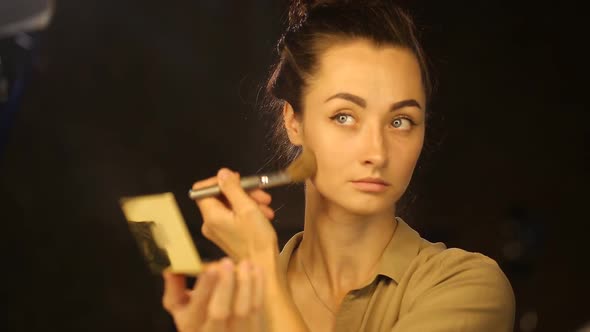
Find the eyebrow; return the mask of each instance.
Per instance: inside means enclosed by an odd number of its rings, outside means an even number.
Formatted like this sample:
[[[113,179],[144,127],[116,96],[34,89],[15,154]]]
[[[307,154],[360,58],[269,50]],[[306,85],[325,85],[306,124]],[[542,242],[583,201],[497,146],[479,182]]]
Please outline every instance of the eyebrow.
[[[327,102],[333,99],[337,99],[337,98],[346,100],[356,104],[365,109],[367,104],[366,100],[359,96],[353,94],[347,93],[338,93],[326,99],[325,102]],[[417,108],[422,109],[419,103],[414,99],[406,99],[408,100],[403,100],[395,103],[391,106],[390,111],[394,111],[402,108],[412,106]]]

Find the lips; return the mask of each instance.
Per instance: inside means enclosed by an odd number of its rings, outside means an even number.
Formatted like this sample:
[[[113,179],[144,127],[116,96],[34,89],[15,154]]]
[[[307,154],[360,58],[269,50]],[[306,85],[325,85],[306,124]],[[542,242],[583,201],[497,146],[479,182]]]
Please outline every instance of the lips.
[[[355,188],[359,190],[364,192],[368,192],[377,193],[385,191],[391,184],[384,180],[380,178],[361,178],[363,179],[358,179],[351,182]]]
[[[380,184],[388,186],[391,184],[380,178],[376,178],[366,177],[368,178],[364,178],[352,181],[353,182],[360,182],[371,183]]]

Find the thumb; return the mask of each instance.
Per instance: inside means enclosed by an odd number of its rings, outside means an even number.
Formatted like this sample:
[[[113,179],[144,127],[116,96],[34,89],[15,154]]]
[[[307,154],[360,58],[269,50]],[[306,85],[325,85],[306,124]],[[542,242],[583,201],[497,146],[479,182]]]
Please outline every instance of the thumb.
[[[184,276],[172,273],[173,272],[165,271],[163,272],[164,286],[164,292],[162,300],[163,307],[170,312],[175,310],[178,308],[184,306],[188,302],[189,298],[188,293],[186,287],[186,280]]]

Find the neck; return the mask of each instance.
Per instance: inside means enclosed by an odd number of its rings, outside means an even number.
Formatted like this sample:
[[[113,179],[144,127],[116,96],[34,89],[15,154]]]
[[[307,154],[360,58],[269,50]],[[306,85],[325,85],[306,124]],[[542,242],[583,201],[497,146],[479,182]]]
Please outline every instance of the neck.
[[[330,203],[317,192],[312,184],[307,184],[306,189],[305,228],[304,237],[297,251],[297,258],[303,261],[310,277],[319,289],[330,290],[330,295],[334,300],[343,297],[348,291],[365,286],[375,274],[378,262],[385,248],[391,239],[397,225],[394,208],[379,215],[355,215]]]

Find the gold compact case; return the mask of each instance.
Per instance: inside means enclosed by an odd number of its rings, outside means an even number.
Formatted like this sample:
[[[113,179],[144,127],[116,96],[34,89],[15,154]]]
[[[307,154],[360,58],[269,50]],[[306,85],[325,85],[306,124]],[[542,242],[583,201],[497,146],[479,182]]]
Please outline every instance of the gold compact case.
[[[119,202],[126,218],[129,227],[151,271],[158,274],[166,269],[172,272],[192,276],[198,275],[202,269],[202,262],[173,194],[169,192],[164,193],[121,198]]]

